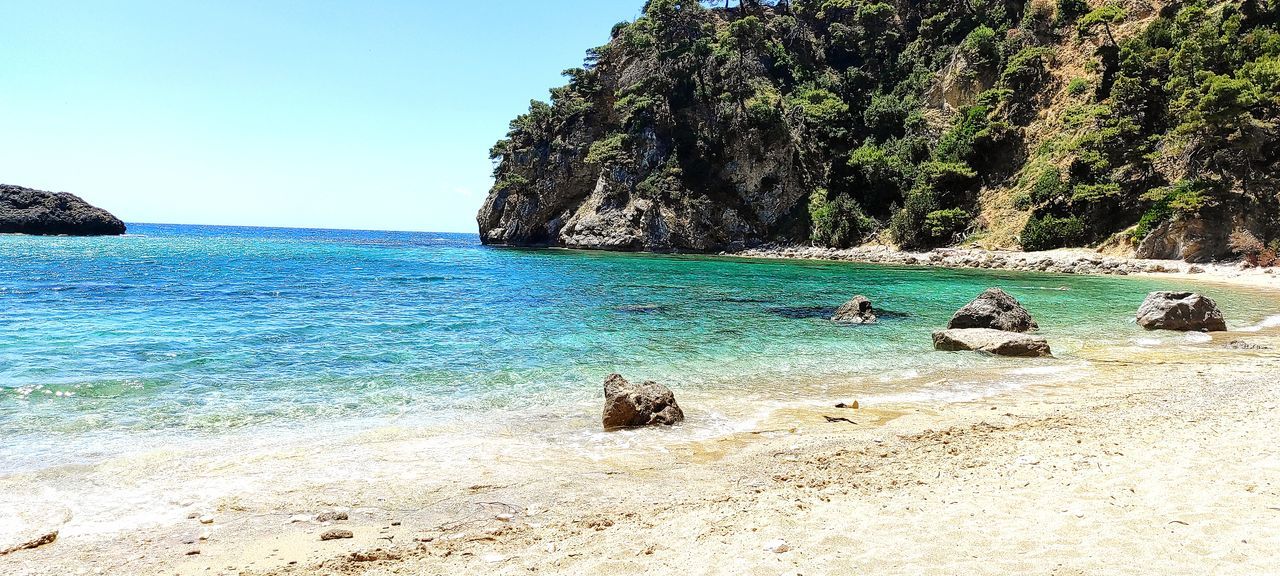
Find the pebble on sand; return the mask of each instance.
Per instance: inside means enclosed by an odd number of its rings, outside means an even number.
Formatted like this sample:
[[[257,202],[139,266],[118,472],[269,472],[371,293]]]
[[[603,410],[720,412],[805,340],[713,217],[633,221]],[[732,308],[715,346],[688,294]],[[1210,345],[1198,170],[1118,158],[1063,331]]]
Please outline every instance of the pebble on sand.
[[[341,511],[331,511],[319,513],[315,517],[316,522],[324,522],[343,521],[348,520],[349,517],[347,512]]]
[[[341,539],[350,539],[354,537],[353,533],[349,530],[343,529],[331,529],[326,531],[320,535],[320,540],[325,541]]]
[[[198,519],[201,524],[212,524],[214,521],[214,516],[207,514],[201,515]]]
[[[766,551],[778,554],[784,553],[790,550],[790,546],[783,539],[775,539],[765,543],[764,550]]]

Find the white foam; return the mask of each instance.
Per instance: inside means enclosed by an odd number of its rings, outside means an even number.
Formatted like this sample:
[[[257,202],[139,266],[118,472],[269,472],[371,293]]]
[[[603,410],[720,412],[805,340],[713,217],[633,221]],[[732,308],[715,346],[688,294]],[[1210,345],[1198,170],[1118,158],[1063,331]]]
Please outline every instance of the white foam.
[[[1273,315],[1259,322],[1258,324],[1240,329],[1241,332],[1257,332],[1267,328],[1271,328],[1280,327],[1280,315]]]
[[[1213,338],[1209,334],[1200,332],[1189,332],[1185,334],[1184,338],[1187,342],[1199,344],[1212,342]]]

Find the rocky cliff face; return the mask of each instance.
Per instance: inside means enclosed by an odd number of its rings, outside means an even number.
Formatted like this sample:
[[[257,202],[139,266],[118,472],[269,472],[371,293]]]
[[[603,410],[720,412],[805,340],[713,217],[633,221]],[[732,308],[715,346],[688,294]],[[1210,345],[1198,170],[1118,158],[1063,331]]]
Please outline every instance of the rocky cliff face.
[[[976,241],[989,248],[1043,249],[1102,245],[1148,256],[1205,260],[1232,254],[1226,238],[1236,228],[1248,229],[1265,242],[1280,241],[1280,147],[1266,145],[1280,138],[1280,85],[1268,71],[1280,68],[1280,16],[1274,2],[1216,1],[979,0],[975,2],[884,0],[743,1],[728,9],[685,0],[648,0],[640,19],[615,26],[610,43],[589,51],[585,68],[566,71],[569,83],[513,121],[508,135],[494,146],[495,184],[476,219],[485,244],[660,251],[720,251],[779,241],[846,248],[874,238],[915,250]]]
[[[0,185],[0,233],[16,233],[38,235],[71,235],[76,236],[119,235],[125,233],[126,227],[123,222],[105,210],[93,206],[76,196],[65,192],[54,193],[10,185]]]

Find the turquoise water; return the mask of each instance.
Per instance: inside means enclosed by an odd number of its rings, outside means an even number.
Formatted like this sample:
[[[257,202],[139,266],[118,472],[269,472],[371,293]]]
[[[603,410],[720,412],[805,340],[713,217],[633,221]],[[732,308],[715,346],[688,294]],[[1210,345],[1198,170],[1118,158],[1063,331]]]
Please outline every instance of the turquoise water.
[[[1163,280],[947,270],[705,257],[482,248],[474,235],[133,225],[128,236],[115,238],[43,238],[0,235],[0,438],[0,473],[102,459],[123,452],[192,438],[386,421],[429,424],[477,415],[527,422],[529,414],[573,413],[577,419],[542,421],[541,428],[586,426],[596,414],[601,381],[610,371],[665,382],[681,393],[733,402],[782,402],[803,399],[833,381],[863,381],[871,393],[911,392],[894,386],[899,376],[987,367],[1043,366],[1068,363],[1084,341],[1125,343],[1149,337],[1130,320],[1147,291],[1186,285]],[[1028,305],[1059,353],[1057,360],[1017,361],[931,351],[929,333],[981,290],[1000,285]],[[1227,312],[1232,327],[1248,326],[1280,311],[1280,304],[1262,294],[1203,285]],[[854,294],[866,294],[885,313],[875,326],[838,326],[824,320],[833,308]]]

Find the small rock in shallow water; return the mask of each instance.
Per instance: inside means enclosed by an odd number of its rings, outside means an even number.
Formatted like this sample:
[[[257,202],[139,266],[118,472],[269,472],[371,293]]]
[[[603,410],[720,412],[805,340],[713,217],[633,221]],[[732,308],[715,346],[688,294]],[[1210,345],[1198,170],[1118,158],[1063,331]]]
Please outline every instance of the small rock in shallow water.
[[[1051,349],[1046,339],[1042,337],[1014,332],[974,328],[976,329],[959,329],[936,331],[933,335],[934,348],[941,351],[963,351],[968,350],[985,352],[1002,356],[1031,357],[1044,356],[1052,356]]]
[[[341,539],[350,539],[354,537],[353,533],[349,530],[341,529],[331,529],[326,531],[320,535],[320,540],[325,541]]]
[[[858,295],[839,307],[831,317],[831,321],[838,323],[851,324],[869,324],[877,322],[877,318],[874,312],[872,304],[865,296]]]
[[[970,303],[957,311],[948,324],[948,329],[965,329],[980,328],[1022,333],[1037,330],[1038,326],[1027,310],[1013,297],[999,288],[989,288]]]
[[[652,425],[672,425],[684,420],[684,415],[671,390],[660,384],[650,381],[636,385],[629,382],[619,374],[612,374],[604,382],[605,404],[602,419],[604,429],[609,430]]]
[[[1149,294],[1139,309],[1137,315],[1137,324],[1149,330],[1197,331],[1227,331],[1227,326],[1222,313],[1212,299],[1196,293],[1186,292],[1157,291]]]
[[[1270,348],[1265,345],[1250,342],[1242,340],[1233,340],[1225,345],[1225,348],[1239,350],[1265,350]]]

